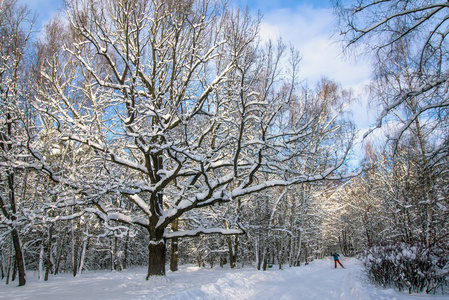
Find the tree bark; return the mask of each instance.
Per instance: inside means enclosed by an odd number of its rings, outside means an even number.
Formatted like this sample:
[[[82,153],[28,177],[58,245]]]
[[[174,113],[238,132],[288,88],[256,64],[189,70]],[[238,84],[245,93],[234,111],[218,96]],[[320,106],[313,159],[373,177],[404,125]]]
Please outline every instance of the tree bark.
[[[148,280],[150,276],[165,276],[165,268],[166,248],[166,244],[164,239],[155,240],[157,239],[152,239],[149,243],[148,250],[149,248],[149,258],[148,273],[146,279]]]
[[[25,271],[25,267],[22,250],[20,240],[18,233],[16,229],[13,229],[11,233],[15,251],[15,260],[19,275],[19,286],[22,286],[26,284],[26,280],[25,275],[26,277]]]
[[[82,274],[84,268],[84,264],[86,255],[86,250],[89,238],[90,237],[86,236],[83,239],[83,243],[81,255],[79,264],[79,268],[78,269],[80,274]]]
[[[125,271],[127,268],[128,251],[129,239],[129,230],[130,232],[129,228],[128,230],[125,241],[124,251],[123,268]]]
[[[256,237],[255,246],[256,262],[257,270],[260,270],[261,268],[262,259],[261,259],[260,242],[260,235],[259,235]]]
[[[226,240],[228,245],[229,252],[230,268],[235,268],[236,264],[236,254],[234,250],[237,250],[238,245],[238,241],[236,238],[236,242],[237,244],[233,250],[233,248],[232,239],[230,235],[226,236]],[[224,222],[225,229],[228,229],[228,225],[225,219]]]
[[[13,262],[15,259],[15,257],[12,250],[13,245],[11,245],[11,251],[9,259],[7,275],[6,283],[8,286],[9,282],[11,273],[12,265],[13,267]]]
[[[72,233],[71,231],[72,237],[72,273],[75,278],[76,276],[78,271],[77,267],[78,269],[78,245],[76,235],[74,230],[73,219],[72,221],[72,229],[71,227]]]
[[[3,280],[5,276],[4,272],[3,259],[3,254],[0,258],[0,268],[1,276],[1,280]]]
[[[170,271],[174,272],[177,271],[178,271],[178,263],[179,259],[178,250],[178,238],[173,238],[171,241],[171,247],[170,266]],[[172,227],[173,231],[177,231],[178,229],[178,219],[175,219],[172,223]]]
[[[300,261],[302,245],[302,229],[304,227],[300,227],[302,228],[299,230],[299,238],[297,248],[297,253],[295,261],[295,266],[300,266]],[[303,226],[303,222],[302,225]]]
[[[44,277],[44,281],[48,281],[49,274],[53,264],[51,260],[51,251],[52,241],[52,237],[53,223],[48,229],[48,233],[47,250],[46,265],[46,269]]]
[[[66,239],[67,232],[63,231],[64,232],[60,232],[60,236],[61,236],[59,245],[58,252],[56,259],[55,266],[54,275],[57,275],[59,271],[60,261],[61,263],[62,255],[64,250],[64,246]]]
[[[166,246],[166,241],[163,236],[163,230],[153,230],[149,227],[150,238],[148,247],[149,253],[148,270],[146,280],[147,280],[152,276],[165,276]]]
[[[38,279],[39,281],[43,280],[44,275],[43,277],[44,270],[43,272],[44,258],[44,240],[43,238],[40,246],[39,259],[38,275]]]
[[[234,254],[231,236],[226,236],[226,238],[228,246],[229,252],[230,268],[235,268],[235,256]]]
[[[15,260],[19,275],[19,286],[22,286],[26,284],[25,273],[25,266],[19,234],[16,228],[13,228],[11,232],[12,240],[14,246],[15,254]],[[17,220],[17,212],[15,194],[14,172],[8,172],[7,178],[8,182],[9,196],[11,214],[10,212],[10,218],[13,222]],[[2,207],[3,211],[5,209]]]

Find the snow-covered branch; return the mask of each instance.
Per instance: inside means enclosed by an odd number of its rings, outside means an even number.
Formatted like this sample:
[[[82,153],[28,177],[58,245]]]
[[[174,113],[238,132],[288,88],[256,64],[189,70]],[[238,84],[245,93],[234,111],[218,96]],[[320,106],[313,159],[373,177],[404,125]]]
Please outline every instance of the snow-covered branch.
[[[171,232],[167,232],[164,234],[164,238],[171,239],[175,238],[190,237],[198,236],[202,234],[211,234],[232,235],[240,235],[245,233],[243,230],[239,229],[233,229],[213,228],[196,228],[198,229],[191,230],[177,231]]]

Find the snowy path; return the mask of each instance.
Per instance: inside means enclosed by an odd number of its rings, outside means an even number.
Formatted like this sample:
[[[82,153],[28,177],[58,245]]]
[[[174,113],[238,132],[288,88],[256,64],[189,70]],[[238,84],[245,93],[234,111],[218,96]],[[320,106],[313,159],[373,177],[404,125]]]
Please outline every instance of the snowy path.
[[[398,300],[413,299],[426,300],[431,299],[436,300],[449,299],[448,295],[433,296],[424,294],[418,295],[410,295],[392,290],[385,290],[376,288],[366,282],[362,270],[362,265],[358,260],[344,257],[342,261],[347,269],[331,269],[331,260],[316,260],[309,265],[279,271],[276,267],[263,272],[250,268],[232,270],[224,268],[199,268],[192,266],[183,266],[179,272],[173,273],[169,272],[166,278],[158,278],[145,281],[145,268],[140,268],[119,272],[88,272],[74,278],[67,274],[52,276],[48,282],[37,281],[33,273],[29,271],[27,286],[19,288],[14,285],[5,286],[4,282],[0,282],[0,299],[30,299],[37,300],[62,299],[66,300],[73,299],[106,299],[110,300],[117,299],[169,299],[173,300],[182,299],[255,299],[260,300],[317,299],[322,300],[326,299],[371,300],[394,299]]]
[[[202,285],[200,289],[193,289],[166,299],[251,299],[266,300],[313,299],[322,300],[329,299],[370,300],[395,299],[399,300],[412,299],[448,299],[448,296],[412,295],[397,292],[391,289],[387,290],[379,289],[366,282],[361,263],[355,259],[347,258],[342,261],[347,269],[334,269],[332,260],[316,260],[309,265],[280,271],[272,268],[266,272],[249,272],[227,273],[225,277],[221,278],[216,282]]]

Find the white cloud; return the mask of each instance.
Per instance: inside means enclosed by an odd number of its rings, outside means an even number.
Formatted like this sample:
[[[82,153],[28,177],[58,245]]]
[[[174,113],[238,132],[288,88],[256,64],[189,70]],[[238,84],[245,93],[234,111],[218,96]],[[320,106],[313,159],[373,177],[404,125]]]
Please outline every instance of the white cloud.
[[[302,61],[300,65],[300,77],[311,86],[315,85],[323,76],[336,81],[341,84],[344,89],[353,89],[355,96],[360,99],[352,105],[353,119],[363,134],[375,120],[374,113],[368,110],[368,93],[366,87],[368,85],[371,72],[371,66],[368,61],[359,58],[344,56],[342,52],[342,45],[338,40],[338,36],[334,34],[334,17],[331,9],[320,8],[304,5],[299,5],[294,8],[273,10],[265,13],[261,26],[261,36],[263,40],[274,39],[281,37],[285,43],[291,43],[302,54]]]
[[[43,25],[49,21],[52,17],[58,13],[58,10],[62,8],[63,4],[63,0],[19,0],[19,3],[23,5],[27,5],[29,9],[30,9],[32,13],[38,13],[38,23],[36,24],[38,29]]]
[[[261,25],[261,36],[266,39],[281,36],[285,42],[293,44],[301,53],[303,57],[301,65],[301,75],[303,79],[307,79],[311,84],[318,81],[323,76],[340,82],[344,88],[354,87],[363,83],[369,78],[370,72],[370,67],[367,62],[361,60],[356,63],[353,58],[343,57],[341,44],[337,41],[338,37],[333,35],[334,31],[334,21],[331,9],[320,9],[309,6],[300,5],[293,9],[283,9],[273,10],[265,14],[264,18]]]

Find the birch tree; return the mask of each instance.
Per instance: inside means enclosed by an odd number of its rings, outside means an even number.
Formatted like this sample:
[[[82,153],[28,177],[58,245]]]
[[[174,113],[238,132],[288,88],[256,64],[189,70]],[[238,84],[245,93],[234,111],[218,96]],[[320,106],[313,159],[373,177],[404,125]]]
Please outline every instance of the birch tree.
[[[378,65],[376,78],[384,77],[390,86],[389,91],[384,94],[384,103],[375,125],[370,131],[380,127],[400,110],[405,108],[411,112],[406,115],[401,115],[403,123],[395,133],[389,136],[390,140],[395,142],[401,139],[406,131],[424,119],[434,121],[437,125],[438,130],[447,128],[447,86],[449,75],[446,62],[448,54],[448,46],[446,37],[448,2],[435,0],[422,2],[398,0],[390,1],[382,1],[362,0],[350,5],[344,6],[341,0],[337,2],[337,8],[340,18],[341,31],[348,46],[357,45],[365,45],[368,50],[373,50]],[[441,146],[434,149],[429,149],[429,156],[441,158],[447,154],[447,134],[442,133],[440,142]]]
[[[365,44],[369,49],[373,49],[376,60],[376,81],[375,94],[382,106],[376,123],[368,134],[390,122],[396,122],[397,126],[389,132],[388,139],[396,149],[401,141],[407,141],[411,135],[417,140],[417,146],[421,152],[420,164],[423,177],[423,188],[426,192],[424,197],[427,204],[426,233],[426,242],[429,246],[434,239],[433,220],[436,203],[432,171],[433,162],[447,158],[448,148],[447,119],[449,102],[447,90],[449,79],[449,71],[447,66],[448,50],[447,30],[448,22],[447,14],[449,6],[447,1],[405,1],[401,0],[389,1],[367,1],[363,0],[345,8],[340,5],[342,31],[349,45]]]
[[[276,187],[343,177],[337,172],[344,162],[353,138],[352,126],[341,119],[338,110],[328,110],[332,116],[321,126],[316,126],[321,116],[319,109],[310,115],[304,110],[292,119],[286,113],[294,98],[297,74],[297,56],[289,54],[282,42],[265,48],[258,44],[258,19],[241,10],[231,10],[224,1],[210,1],[77,0],[67,4],[68,22],[66,30],[71,39],[64,40],[63,51],[43,65],[41,73],[43,80],[39,94],[33,101],[34,108],[41,113],[42,123],[49,127],[40,136],[50,135],[52,145],[63,145],[55,154],[62,156],[70,154],[78,160],[60,160],[59,166],[47,160],[37,135],[30,135],[28,146],[36,161],[33,166],[48,173],[51,179],[77,191],[80,196],[76,205],[86,212],[95,214],[116,231],[125,230],[117,224],[140,226],[149,232],[148,277],[165,274],[166,240],[203,234],[241,234],[242,228],[206,227],[200,220],[194,229],[171,231],[169,225],[189,211],[200,212],[205,207],[237,201],[241,197]],[[338,148],[329,144],[323,153],[326,163],[319,168],[306,173],[289,168],[286,162],[302,155],[309,142],[338,132],[340,136]],[[290,68],[285,68],[290,56]]]

